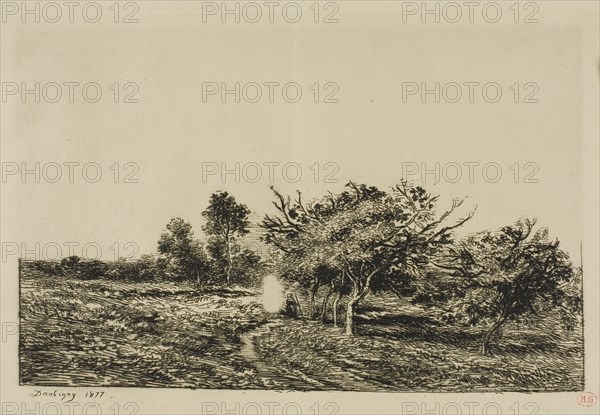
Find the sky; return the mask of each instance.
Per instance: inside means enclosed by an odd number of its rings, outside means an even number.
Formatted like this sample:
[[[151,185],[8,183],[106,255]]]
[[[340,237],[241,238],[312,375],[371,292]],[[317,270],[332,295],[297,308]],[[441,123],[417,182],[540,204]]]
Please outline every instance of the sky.
[[[465,234],[510,224],[522,217],[537,218],[579,263],[579,248],[585,232],[585,188],[590,169],[589,112],[582,80],[591,75],[583,51],[590,34],[567,22],[571,13],[585,24],[584,9],[545,9],[544,19],[533,31],[506,18],[496,25],[477,20],[475,24],[420,24],[418,19],[403,24],[400,5],[366,9],[359,1],[342,5],[336,24],[317,24],[306,18],[291,28],[287,22],[222,24],[216,19],[203,24],[201,8],[169,7],[162,2],[144,2],[137,24],[123,25],[104,20],[95,26],[81,22],[69,25],[26,24],[19,30],[3,30],[2,79],[30,88],[58,83],[63,95],[57,103],[21,101],[19,92],[2,105],[2,253],[12,258],[32,250],[51,257],[57,244],[64,256],[70,245],[79,255],[86,244],[92,257],[99,246],[102,258],[152,252],[170,217],[184,217],[201,237],[202,216],[211,193],[225,189],[250,208],[255,222],[266,213],[273,213],[271,185],[287,195],[300,189],[307,200],[341,190],[349,180],[389,188],[404,177],[440,196],[441,206],[449,206],[453,197],[464,198],[463,213],[477,207],[476,215],[460,232]],[[103,95],[95,104],[86,102],[78,88],[71,104],[65,82],[98,83]],[[231,92],[222,103],[221,89],[234,90],[239,82],[239,104]],[[439,83],[439,104],[434,93],[421,95],[421,89],[434,90]],[[39,172],[21,176],[24,167],[35,171],[39,162]],[[469,102],[469,85],[473,85],[473,102]],[[269,102],[269,85],[273,86],[273,102]],[[54,89],[51,85],[44,90],[52,98]],[[263,95],[252,104],[258,90]]]

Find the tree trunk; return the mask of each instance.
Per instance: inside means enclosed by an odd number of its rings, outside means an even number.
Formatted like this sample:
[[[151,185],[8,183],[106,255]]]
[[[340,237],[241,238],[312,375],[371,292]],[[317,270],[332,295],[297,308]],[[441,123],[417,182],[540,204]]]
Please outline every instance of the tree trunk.
[[[357,299],[357,297],[352,297],[348,302],[346,312],[346,325],[345,334],[348,335],[352,335],[354,331],[354,320],[353,322],[354,314],[354,309]]]
[[[357,282],[353,281],[353,287],[352,294],[348,301],[347,305],[346,314],[346,324],[345,335],[352,335],[354,330],[354,308],[359,299],[359,288]]]
[[[337,313],[338,299],[336,296],[333,301],[332,308],[333,326],[336,327],[337,327]]]
[[[326,320],[327,312],[327,307],[329,300],[331,297],[333,291],[333,287],[330,287],[330,288],[324,298],[322,306],[320,319],[323,324],[325,324]]]
[[[225,274],[227,277],[227,285],[231,285],[231,273],[233,270],[233,257],[231,253],[231,242],[227,236],[225,239],[225,245],[227,248],[227,268],[225,268]]]
[[[333,320],[333,325],[334,327],[338,327],[338,312],[339,302],[341,298],[341,290],[340,293],[335,297],[334,298],[332,306]]]
[[[506,316],[501,316],[486,332],[483,337],[482,341],[482,345],[481,354],[484,356],[489,356],[489,345],[491,337],[502,325],[506,320]]]
[[[332,308],[333,306],[333,323],[334,327],[338,327],[338,306],[340,301],[342,297],[342,289],[344,285],[345,277],[345,273],[343,269],[341,272],[341,280],[338,285],[338,291],[335,297],[334,298]]]
[[[226,276],[226,281],[227,285],[231,285],[231,278],[232,260],[231,249],[228,237],[226,240],[227,259]]]
[[[315,298],[319,287],[315,282],[311,288],[310,307],[310,313],[309,318],[310,320],[314,320],[316,315],[315,308]]]
[[[301,317],[302,315],[302,307],[299,298],[296,293],[293,293],[293,297],[296,304],[298,313],[298,317]]]

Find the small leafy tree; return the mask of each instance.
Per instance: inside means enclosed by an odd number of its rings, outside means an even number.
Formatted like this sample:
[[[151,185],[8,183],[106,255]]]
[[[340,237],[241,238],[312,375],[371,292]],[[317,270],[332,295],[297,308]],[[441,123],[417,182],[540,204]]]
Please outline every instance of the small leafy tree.
[[[73,256],[62,258],[60,262],[61,266],[72,269],[76,268],[77,264],[81,261],[80,257],[73,255]]]
[[[563,294],[560,302],[557,306],[558,313],[565,328],[572,331],[578,326],[582,326],[583,322],[583,289],[582,285],[583,279],[583,271],[581,267],[576,269],[574,277],[569,283],[562,286]]]
[[[231,244],[231,254],[232,260],[231,274],[235,275],[236,283],[243,286],[256,288],[260,285],[265,265],[263,264],[262,257],[251,249],[243,246],[236,241]],[[227,246],[224,241],[218,238],[210,237],[207,246],[207,250],[211,260],[211,272],[214,283],[222,283],[223,271],[228,265],[227,256]]]
[[[200,279],[202,274],[207,271],[209,265],[208,260],[202,244],[196,238],[195,240],[191,225],[180,218],[173,218],[166,227],[168,231],[161,235],[158,245],[158,250],[163,256],[164,260],[159,264],[169,272],[174,274],[175,278],[180,279],[186,279],[191,277],[195,277],[196,282],[200,284]]]
[[[209,249],[215,261],[224,263],[227,285],[231,284],[232,276],[234,265],[234,255],[235,251],[234,246],[237,238],[247,234],[249,223],[248,218],[250,211],[245,205],[237,203],[234,197],[225,192],[218,192],[211,195],[208,207],[202,214],[206,221],[203,230],[210,236],[209,245],[213,245]]]
[[[150,281],[156,279],[156,260],[153,254],[142,254],[136,263],[138,270],[139,279],[142,281]]]
[[[558,240],[552,241],[548,239],[548,230],[543,228],[533,232],[536,220],[522,219],[513,225],[504,227],[497,231],[484,231],[465,238],[449,249],[437,265],[448,272],[450,278],[441,278],[438,282],[438,292],[441,285],[447,293],[451,293],[445,306],[450,320],[463,321],[473,325],[487,324],[488,328],[483,335],[481,349],[483,355],[489,355],[491,337],[507,322],[518,318],[529,319],[545,313],[554,308],[571,308],[573,303],[579,304],[577,293],[573,292],[572,283],[576,274],[567,253],[560,249]]]
[[[261,286],[265,271],[265,265],[263,262],[262,257],[252,250],[241,246],[236,253],[233,269],[233,274],[236,275],[237,281],[240,285],[252,288],[257,288]]]

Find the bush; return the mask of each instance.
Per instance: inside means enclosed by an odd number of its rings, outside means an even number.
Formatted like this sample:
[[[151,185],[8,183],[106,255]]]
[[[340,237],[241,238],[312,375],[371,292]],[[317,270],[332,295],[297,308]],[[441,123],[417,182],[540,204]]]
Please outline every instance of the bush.
[[[33,269],[50,276],[63,275],[63,270],[60,264],[56,262],[49,261],[43,260],[37,260],[32,262]]]
[[[93,279],[97,279],[103,276],[107,272],[109,268],[108,264],[102,261],[98,260],[93,260],[89,261],[84,261],[76,263],[76,272],[79,278],[87,280]]]
[[[139,281],[151,281],[156,279],[158,275],[155,260],[152,255],[143,255],[140,259],[127,261],[123,259],[117,261],[110,264],[107,272],[107,276],[112,279],[118,280]]]
[[[80,262],[80,258],[77,256],[69,256],[71,257],[66,257],[61,260],[60,264],[62,267],[71,268],[75,268],[78,263]]]
[[[265,266],[260,256],[251,250],[246,248],[241,248],[235,254],[233,258],[231,283],[248,288],[258,288],[262,285],[262,281],[265,273]],[[211,245],[211,256],[216,259],[212,260],[207,274],[202,281],[203,284],[209,286],[221,286],[225,285],[226,263],[223,259],[223,253],[218,251],[219,245]]]
[[[142,255],[139,259],[133,260],[126,260],[122,258],[114,262],[107,262],[100,260],[83,260],[76,256],[63,258],[60,262],[43,260],[27,261],[23,261],[23,267],[40,272],[48,276],[63,276],[87,280],[92,280],[104,277],[116,280],[121,280],[143,282],[156,280],[160,274],[157,262],[152,255]]]

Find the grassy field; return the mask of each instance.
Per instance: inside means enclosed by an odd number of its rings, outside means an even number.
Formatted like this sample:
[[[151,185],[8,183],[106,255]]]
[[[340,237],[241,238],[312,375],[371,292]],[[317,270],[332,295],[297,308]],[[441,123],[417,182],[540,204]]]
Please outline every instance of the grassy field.
[[[294,320],[266,313],[259,302],[258,293],[240,289],[198,290],[193,286],[163,283],[126,283],[102,279],[85,281],[30,271],[21,276],[21,308],[20,363],[21,383],[26,385],[186,387],[192,388],[399,391],[545,391],[582,389],[582,331],[565,332],[550,319],[525,328],[511,323],[495,338],[492,358],[479,356],[481,331],[441,325],[425,311],[394,298],[371,296],[358,313],[355,336],[347,337],[339,329],[304,320]]]
[[[225,290],[199,293],[191,286],[172,285],[167,283],[127,283],[101,280],[87,281],[39,275],[22,276],[21,297],[21,328],[20,363],[21,383],[34,385],[121,386],[142,386],[217,388],[258,388],[263,386],[252,364],[240,354],[239,333],[264,323],[265,316],[253,293],[240,290]]]
[[[258,338],[256,344],[259,356],[273,368],[283,367],[302,372],[323,390],[337,390],[433,392],[564,391],[578,391],[583,389],[583,355],[581,331],[565,332],[557,324],[542,323],[537,327],[523,327],[515,324],[507,325],[500,335],[494,338],[494,356],[486,357],[479,355],[482,331],[442,325],[418,308],[405,304],[394,312],[388,312],[376,305],[386,302],[380,298],[371,298],[371,305],[366,307],[358,317],[356,335],[351,337],[345,336],[342,329],[303,321],[288,321],[285,325],[272,329],[269,334]]]

